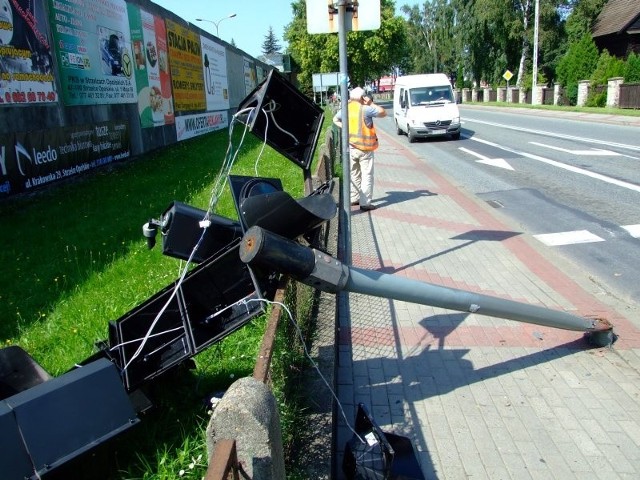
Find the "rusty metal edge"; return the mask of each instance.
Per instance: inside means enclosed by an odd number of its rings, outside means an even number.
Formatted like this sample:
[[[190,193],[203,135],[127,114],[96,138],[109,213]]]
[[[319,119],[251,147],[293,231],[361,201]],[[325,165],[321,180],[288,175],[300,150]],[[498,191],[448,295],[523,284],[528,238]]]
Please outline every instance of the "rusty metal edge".
[[[236,447],[236,441],[233,439],[222,439],[217,443],[214,451],[211,456],[208,468],[205,475],[204,480],[227,480],[231,472],[233,480],[239,480],[238,467],[238,463]]]
[[[285,291],[288,284],[288,280],[282,279],[275,294],[273,308],[269,317],[267,326],[258,355],[253,374],[253,378],[267,384],[268,382],[270,365],[273,352],[277,329],[282,312],[282,308],[280,304],[284,303]]]

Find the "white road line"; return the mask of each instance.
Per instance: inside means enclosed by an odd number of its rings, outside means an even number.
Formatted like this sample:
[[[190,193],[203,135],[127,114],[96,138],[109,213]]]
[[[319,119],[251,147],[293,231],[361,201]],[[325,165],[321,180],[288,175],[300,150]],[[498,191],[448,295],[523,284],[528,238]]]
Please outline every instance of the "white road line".
[[[563,169],[579,174],[624,188],[638,192],[640,192],[640,185],[636,185],[609,177],[580,168],[565,164],[560,162],[536,155],[530,154],[526,152],[519,151],[488,141],[480,139],[474,136],[470,138],[471,140],[495,147],[505,151],[538,161]]]
[[[621,227],[628,231],[631,236],[635,238],[640,238],[640,224],[635,224],[637,225],[631,225],[623,226]]]
[[[558,246],[575,244],[588,243],[601,242],[605,240],[586,230],[581,230],[577,231],[572,231],[546,234],[534,235],[535,238],[548,246]]]
[[[621,154],[607,150],[598,149],[582,150],[572,150],[550,145],[540,143],[536,142],[529,142],[530,144],[554,150],[581,156],[621,156]]]
[[[640,151],[640,146],[605,141],[588,138],[569,135],[546,131],[525,128],[491,122],[477,120],[466,118],[467,121],[494,126],[505,129],[520,131],[525,132],[566,139],[580,141],[586,143],[591,143],[626,149],[634,151]]]

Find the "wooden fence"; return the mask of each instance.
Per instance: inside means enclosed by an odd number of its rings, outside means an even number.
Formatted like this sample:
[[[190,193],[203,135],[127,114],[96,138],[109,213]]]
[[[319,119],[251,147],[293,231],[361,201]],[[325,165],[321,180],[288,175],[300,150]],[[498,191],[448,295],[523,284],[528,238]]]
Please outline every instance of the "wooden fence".
[[[636,109],[640,108],[640,83],[632,83],[628,84],[624,84],[620,85],[619,108],[627,108]]]

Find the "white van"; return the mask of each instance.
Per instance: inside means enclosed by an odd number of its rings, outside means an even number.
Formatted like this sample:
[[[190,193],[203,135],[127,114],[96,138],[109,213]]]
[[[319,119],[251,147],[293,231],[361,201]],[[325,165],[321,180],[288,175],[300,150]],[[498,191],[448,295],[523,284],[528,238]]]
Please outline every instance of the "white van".
[[[393,112],[398,135],[407,134],[410,143],[419,138],[447,135],[454,139],[459,139],[461,126],[459,109],[456,103],[451,83],[445,74],[438,73],[436,74],[428,74],[410,75],[397,78],[394,89]]]

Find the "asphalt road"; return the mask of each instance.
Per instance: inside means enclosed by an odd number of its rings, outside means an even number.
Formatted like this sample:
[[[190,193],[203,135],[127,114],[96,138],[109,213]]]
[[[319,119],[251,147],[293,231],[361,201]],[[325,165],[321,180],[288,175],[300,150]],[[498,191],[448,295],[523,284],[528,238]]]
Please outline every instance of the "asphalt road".
[[[589,274],[591,278],[609,293],[625,300],[640,301],[640,148],[640,127],[556,118],[547,115],[462,107],[461,112],[463,127],[461,140],[456,141],[440,137],[410,144],[405,136],[398,139],[461,187],[475,194],[512,219],[519,230],[557,251]],[[388,117],[377,121],[377,127],[395,135],[392,112],[389,108]]]

